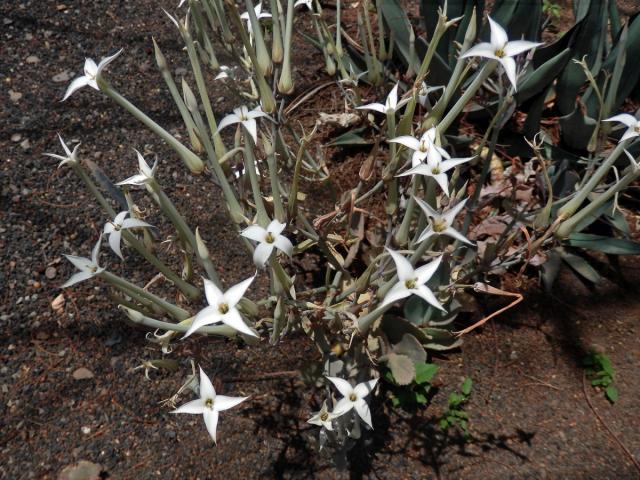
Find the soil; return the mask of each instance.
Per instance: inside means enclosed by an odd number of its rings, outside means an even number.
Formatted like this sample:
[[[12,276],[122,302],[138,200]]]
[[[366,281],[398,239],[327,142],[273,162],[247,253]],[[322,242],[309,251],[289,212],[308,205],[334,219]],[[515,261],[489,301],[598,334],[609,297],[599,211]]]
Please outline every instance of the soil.
[[[201,338],[179,344],[170,357],[180,361],[178,371],[152,370],[148,381],[143,370],[132,370],[143,361],[161,357],[158,347],[145,341],[145,332],[125,324],[100,284],[87,282],[63,291],[57,287],[73,272],[61,253],[87,254],[101,231],[103,217],[72,172],[42,153],[60,151],[56,131],[71,144],[82,142],[79,153],[92,159],[113,179],[125,179],[136,165],[132,147],[161,160],[160,181],[200,228],[211,249],[223,283],[231,284],[247,276],[253,269],[225,218],[218,192],[205,179],[189,176],[177,158],[139,123],[102,95],[86,88],[64,103],[59,102],[69,81],[79,73],[84,57],[100,58],[125,45],[125,52],[109,68],[109,77],[120,91],[173,133],[181,132],[181,121],[155,68],[151,40],[153,34],[175,69],[185,65],[180,41],[159,7],[172,11],[177,2],[143,0],[124,2],[26,0],[0,3],[1,36],[0,77],[2,83],[0,253],[0,345],[0,479],[56,478],[64,468],[83,460],[98,464],[102,478],[299,478],[632,479],[640,476],[621,444],[640,460],[640,353],[638,338],[640,261],[623,257],[618,270],[596,287],[587,287],[565,271],[551,296],[531,288],[524,302],[468,336],[462,349],[434,359],[441,367],[438,390],[430,407],[413,411],[393,409],[384,392],[373,406],[374,431],[350,453],[350,467],[341,471],[316,449],[317,430],[305,421],[318,406],[314,392],[295,373],[317,356],[311,343],[293,334],[274,347],[264,339],[253,347],[226,340]],[[251,395],[251,400],[220,416],[218,447],[213,447],[199,416],[174,416],[161,401],[174,395],[190,370],[189,358],[204,366],[215,380],[218,391],[231,395]],[[614,406],[586,382],[581,362],[589,348],[604,350],[615,366],[620,399]],[[468,407],[471,440],[455,429],[444,432],[437,426],[448,396],[469,375],[475,383]],[[300,92],[329,79],[322,72],[322,57],[302,42],[296,51]],[[330,91],[299,110],[301,120],[341,100],[338,90]],[[112,268],[125,270],[141,283],[153,273],[135,260],[123,267],[109,256]],[[506,303],[478,298],[478,315],[498,309]],[[233,107],[220,91],[215,114],[222,115]],[[343,182],[358,169],[332,163]],[[53,309],[51,304],[62,292],[65,304]],[[80,367],[89,370],[84,379],[76,379]],[[188,393],[177,404],[192,398]]]

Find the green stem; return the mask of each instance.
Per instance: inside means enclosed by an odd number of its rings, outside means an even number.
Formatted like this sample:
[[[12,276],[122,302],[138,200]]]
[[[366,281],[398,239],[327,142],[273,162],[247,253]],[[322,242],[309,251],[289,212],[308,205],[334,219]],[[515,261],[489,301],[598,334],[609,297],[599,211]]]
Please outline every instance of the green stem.
[[[129,112],[151,130],[165,141],[180,157],[191,172],[197,174],[202,172],[204,168],[204,164],[200,158],[183,145],[173,136],[115,90],[104,80],[99,75],[98,80],[100,90]]]
[[[190,317],[176,324],[157,320],[144,315],[136,310],[119,304],[119,309],[124,310],[130,320],[135,323],[146,326],[150,328],[183,333],[187,332],[193,321],[194,317]],[[230,337],[235,337],[237,333],[233,328],[225,325],[217,325],[213,326],[204,326],[197,330],[197,333],[218,335]]]
[[[243,151],[244,155],[245,171],[248,175],[256,207],[258,219],[258,223],[264,227],[266,227],[269,222],[269,218],[264,204],[256,172],[256,165],[254,157],[254,145],[252,137],[247,130],[243,127],[244,133],[245,147]]]
[[[126,293],[131,292],[151,302],[159,307],[178,320],[183,320],[191,316],[187,311],[159,297],[124,279],[105,270],[97,275],[100,278]]]

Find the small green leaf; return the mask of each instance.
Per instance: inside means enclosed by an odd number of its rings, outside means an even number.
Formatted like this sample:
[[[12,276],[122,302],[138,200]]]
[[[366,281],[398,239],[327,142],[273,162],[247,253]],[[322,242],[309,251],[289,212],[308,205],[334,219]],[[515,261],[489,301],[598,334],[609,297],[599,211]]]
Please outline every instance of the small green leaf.
[[[472,388],[473,383],[471,377],[466,377],[461,387],[461,390],[464,395],[468,397],[471,394]]]
[[[619,397],[619,393],[616,387],[612,385],[611,385],[606,388],[605,393],[605,394],[607,398],[611,403],[615,403],[617,401]]]
[[[574,254],[564,253],[563,255],[563,259],[573,270],[584,278],[594,283],[598,283],[602,277],[598,274],[595,270],[585,259]]]
[[[429,382],[433,379],[437,372],[439,368],[436,364],[424,363],[415,363],[415,381],[419,384],[423,384]]]

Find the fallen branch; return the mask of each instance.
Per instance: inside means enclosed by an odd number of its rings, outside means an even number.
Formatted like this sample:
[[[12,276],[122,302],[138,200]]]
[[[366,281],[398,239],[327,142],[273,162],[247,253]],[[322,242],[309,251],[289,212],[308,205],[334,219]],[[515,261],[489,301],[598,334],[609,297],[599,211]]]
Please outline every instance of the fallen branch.
[[[508,305],[483,318],[469,327],[459,331],[453,332],[453,334],[459,337],[468,333],[481,326],[492,318],[515,306],[523,300],[523,295],[519,293],[508,292],[486,284],[479,282],[473,285],[474,291],[488,294],[501,296],[516,297],[514,301]]]

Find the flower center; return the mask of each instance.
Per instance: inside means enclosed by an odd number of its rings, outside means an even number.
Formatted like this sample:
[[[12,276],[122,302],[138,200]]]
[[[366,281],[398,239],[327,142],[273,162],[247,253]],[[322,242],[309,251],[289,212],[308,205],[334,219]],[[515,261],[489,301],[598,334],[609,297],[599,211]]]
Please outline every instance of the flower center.
[[[409,279],[405,281],[405,287],[408,289],[416,289],[417,279],[413,278],[415,279]]]
[[[429,147],[425,141],[421,141],[419,149],[422,153],[427,152]]]
[[[205,407],[211,409],[213,409],[214,401],[212,398],[208,398],[205,402]]]
[[[443,219],[434,219],[433,224],[433,228],[434,232],[439,233],[443,232],[447,227],[447,222]]]
[[[497,48],[494,53],[496,57],[500,58],[504,58],[505,57],[505,53],[503,49],[504,48]]]
[[[219,314],[220,313],[224,315],[224,314],[228,313],[229,309],[229,308],[228,304],[224,303],[222,303],[218,305]]]
[[[357,397],[355,393],[351,393],[349,396],[349,400],[352,402],[355,402],[357,399]]]
[[[438,167],[433,167],[431,171],[432,173],[432,174],[436,175],[440,173],[440,168]]]
[[[322,412],[320,416],[321,421],[326,422],[329,416],[327,412]]]
[[[272,233],[271,232],[267,232],[267,234],[265,238],[265,241],[270,244],[273,243],[274,243],[275,239]]]
[[[634,129],[635,133],[639,134],[640,136],[640,123],[639,123],[635,125],[633,129]]]
[[[91,273],[96,273],[97,271],[97,266],[91,266],[89,269]]]

